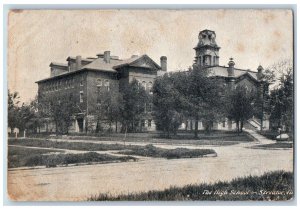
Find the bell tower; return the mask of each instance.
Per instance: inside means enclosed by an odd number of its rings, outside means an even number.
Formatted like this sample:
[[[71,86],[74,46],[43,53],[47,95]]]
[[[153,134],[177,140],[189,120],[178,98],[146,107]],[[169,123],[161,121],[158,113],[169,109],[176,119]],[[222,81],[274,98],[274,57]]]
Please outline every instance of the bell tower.
[[[197,46],[194,48],[196,52],[196,54],[194,62],[201,67],[211,66],[215,66],[219,65],[219,51],[220,47],[217,44],[215,40],[216,39],[216,35],[214,31],[208,30],[207,29],[199,32],[198,39],[199,40]]]

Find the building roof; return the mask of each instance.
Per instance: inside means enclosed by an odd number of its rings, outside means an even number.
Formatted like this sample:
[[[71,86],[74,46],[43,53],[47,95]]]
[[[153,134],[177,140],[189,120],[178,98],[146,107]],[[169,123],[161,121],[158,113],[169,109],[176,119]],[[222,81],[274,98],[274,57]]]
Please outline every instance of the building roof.
[[[51,62],[50,65],[51,66],[57,66],[66,67],[69,65],[64,63]]]
[[[90,63],[82,67],[82,69],[88,69],[101,71],[112,72],[116,73],[117,72],[114,68],[114,66],[121,62],[121,60],[116,60],[112,59],[111,58],[110,63],[106,63],[103,59],[104,58],[98,58],[96,59]]]
[[[41,80],[37,81],[37,83],[56,78],[75,73],[84,71],[85,70],[90,70],[107,72],[116,73],[118,72],[117,69],[122,67],[131,65],[133,66],[137,66],[145,68],[152,68],[149,66],[152,66],[156,68],[156,69],[160,69],[160,66],[156,63],[148,56],[146,54],[139,56],[132,56],[131,58],[123,60],[119,59],[115,56],[111,58],[109,63],[105,62],[102,56],[92,59],[91,58],[87,59],[83,58],[82,61],[88,61],[88,63],[84,65],[84,63],[80,70],[78,70],[67,72],[51,77]],[[52,64],[62,66],[67,66],[67,64],[60,64],[52,62],[50,65]],[[76,59],[76,57],[68,57],[66,61]],[[140,60],[145,59],[149,62],[143,63],[138,61]]]
[[[121,62],[115,66],[114,67],[115,69],[120,68],[127,65],[132,65],[134,66],[136,64],[141,67],[147,68],[151,68],[149,66],[149,62],[145,63],[141,63],[137,64],[138,60],[142,59],[146,59],[151,62],[151,63],[155,68],[160,69],[161,67],[151,59],[148,55],[144,54],[145,55],[138,56],[134,56],[128,59]]]
[[[93,58],[89,57],[90,58],[83,58],[81,59],[82,61],[91,62],[97,58]],[[74,56],[70,56],[65,60],[67,61],[72,60],[76,60],[76,57]]]
[[[82,69],[91,69],[95,70],[113,72],[117,72],[117,69],[123,67],[123,66],[134,65],[139,60],[143,58],[148,59],[150,60],[153,65],[154,66],[158,69],[160,69],[160,66],[153,61],[149,56],[145,55],[140,55],[142,56],[134,56],[128,59],[123,60],[117,59],[110,59],[110,61],[109,63],[105,62],[103,58],[100,58],[96,59],[92,62],[82,67]],[[139,65],[140,67],[149,68],[149,66],[148,65],[144,63],[140,63]]]
[[[210,67],[205,67],[210,70],[210,72],[211,76],[228,77],[227,67],[223,66],[214,66]],[[253,79],[258,80],[257,76],[257,72],[249,70],[244,69],[240,69],[236,68],[234,70],[234,77],[237,78],[241,77],[243,75],[247,74],[253,78]]]

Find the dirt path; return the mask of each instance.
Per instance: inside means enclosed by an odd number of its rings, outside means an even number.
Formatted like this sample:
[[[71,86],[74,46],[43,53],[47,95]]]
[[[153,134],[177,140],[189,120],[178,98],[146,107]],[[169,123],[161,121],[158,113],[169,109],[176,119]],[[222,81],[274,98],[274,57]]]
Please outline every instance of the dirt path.
[[[219,180],[230,180],[234,178],[251,174],[254,175],[260,175],[267,171],[280,170],[293,171],[293,150],[273,150],[253,149],[247,148],[255,143],[243,143],[238,145],[218,147],[202,146],[214,149],[217,153],[219,157],[168,160],[164,159],[154,158],[143,159],[142,161],[134,162],[117,163],[60,168],[28,170],[18,170],[8,171],[8,181],[9,191],[12,198],[20,200],[39,200],[43,201],[52,200],[66,201],[85,200],[90,196],[100,193],[110,193],[114,194],[164,189],[171,186],[181,186],[194,183],[211,182],[215,182]],[[170,147],[165,145],[164,147]]]

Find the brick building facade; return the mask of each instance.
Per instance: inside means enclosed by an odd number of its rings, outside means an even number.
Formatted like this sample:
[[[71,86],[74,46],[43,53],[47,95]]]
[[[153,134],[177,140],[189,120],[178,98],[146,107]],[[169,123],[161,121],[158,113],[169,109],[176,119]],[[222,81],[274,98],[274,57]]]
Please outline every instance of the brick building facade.
[[[63,64],[51,62],[50,66],[51,72],[49,78],[37,81],[38,87],[39,102],[59,99],[60,97],[69,98],[77,105],[78,110],[73,117],[72,124],[69,129],[70,132],[82,132],[95,130],[96,125],[95,121],[95,117],[98,107],[101,102],[101,94],[105,91],[112,95],[124,88],[135,78],[150,94],[154,80],[158,75],[167,71],[167,58],[164,56],[161,57],[161,66],[156,63],[147,55],[138,56],[134,55],[128,59],[122,60],[115,56],[111,56],[109,51],[105,51],[104,54],[98,54],[96,58],[83,58],[79,56],[67,58],[68,64]],[[143,119],[143,130],[155,130],[155,124],[153,123],[151,114],[149,114],[147,119]],[[55,132],[55,127],[49,118],[49,122],[45,124],[43,131]]]

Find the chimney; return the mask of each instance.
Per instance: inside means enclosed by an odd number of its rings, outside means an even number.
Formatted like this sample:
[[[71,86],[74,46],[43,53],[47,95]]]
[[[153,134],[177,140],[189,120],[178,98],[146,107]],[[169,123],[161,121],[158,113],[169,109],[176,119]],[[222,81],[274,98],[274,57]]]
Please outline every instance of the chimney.
[[[234,69],[235,61],[234,63],[233,58],[230,58],[228,65],[229,67],[227,69],[228,73],[228,77],[234,77]]]
[[[263,68],[260,64],[257,69],[258,73],[257,71],[257,79],[260,80],[262,79],[263,75],[262,70],[263,72]]]
[[[104,60],[106,63],[110,63],[110,51],[105,51],[104,54]]]
[[[82,60],[80,55],[76,56],[76,70],[77,70],[81,69],[81,60]]]
[[[162,72],[163,71],[167,71],[167,57],[166,56],[162,56],[160,57],[161,67]]]

